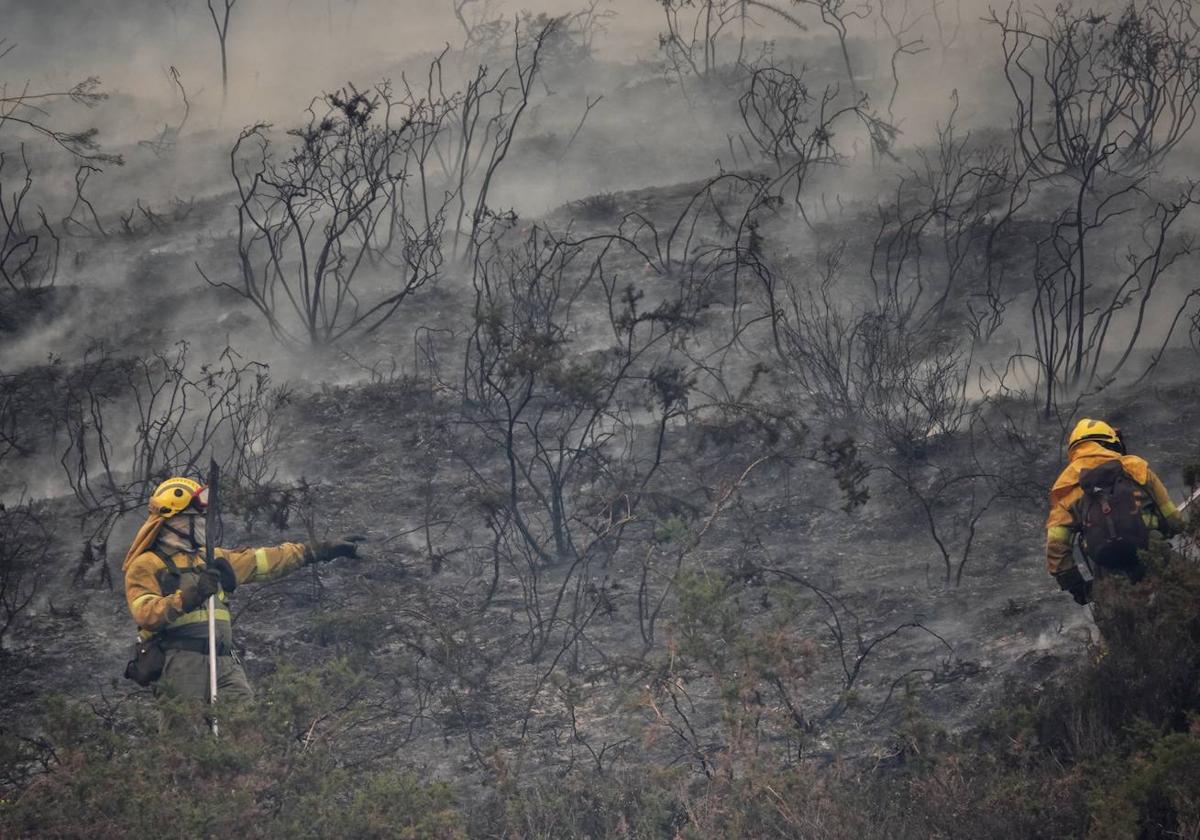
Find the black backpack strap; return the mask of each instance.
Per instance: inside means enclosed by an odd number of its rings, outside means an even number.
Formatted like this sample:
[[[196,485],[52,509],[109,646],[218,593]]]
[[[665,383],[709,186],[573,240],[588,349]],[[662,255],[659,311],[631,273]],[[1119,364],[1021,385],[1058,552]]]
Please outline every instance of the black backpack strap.
[[[158,557],[172,573],[178,575],[184,572],[191,573],[198,573],[198,569],[194,566],[189,566],[182,570],[174,561],[171,555],[167,553],[156,546],[149,550]]]
[[[173,574],[177,575],[181,574],[181,571],[170,555],[155,545],[150,549],[151,553],[155,554]]]
[[[149,550],[160,559],[171,573],[178,577],[184,572],[191,574],[199,574],[200,570],[194,566],[190,566],[185,569],[181,570],[170,555],[156,546]],[[228,591],[222,590],[221,600],[227,607],[229,602]]]

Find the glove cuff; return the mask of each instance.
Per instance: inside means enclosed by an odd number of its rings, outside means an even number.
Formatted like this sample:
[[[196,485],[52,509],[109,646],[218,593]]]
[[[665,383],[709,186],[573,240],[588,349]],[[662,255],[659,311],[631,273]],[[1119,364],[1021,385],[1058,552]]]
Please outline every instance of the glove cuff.
[[[220,588],[227,594],[233,593],[239,585],[236,572],[227,558],[223,556],[218,556],[214,558],[213,567],[218,573],[220,584]]]
[[[1054,573],[1054,577],[1063,591],[1071,591],[1085,585],[1086,582],[1077,566],[1063,571]]]

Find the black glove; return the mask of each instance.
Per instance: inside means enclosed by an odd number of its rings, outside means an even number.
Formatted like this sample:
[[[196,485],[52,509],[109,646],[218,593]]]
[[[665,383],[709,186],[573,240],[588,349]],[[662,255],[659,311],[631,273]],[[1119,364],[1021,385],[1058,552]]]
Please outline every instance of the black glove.
[[[1077,603],[1082,606],[1091,602],[1093,581],[1084,579],[1077,566],[1063,572],[1057,573],[1054,576],[1058,583],[1061,590],[1069,592]]]
[[[1178,513],[1173,517],[1160,516],[1161,532],[1165,539],[1171,539],[1185,532],[1187,528],[1182,514]]]
[[[228,594],[234,592],[238,585],[237,575],[227,558],[220,556],[215,557],[211,567],[218,572],[221,589]]]
[[[1078,605],[1084,606],[1092,602],[1092,596],[1093,580],[1085,580],[1083,586],[1070,590],[1072,596]]]
[[[220,585],[220,574],[217,569],[204,568],[195,575],[193,580],[189,580],[181,586],[182,600],[182,605],[184,612],[190,612],[204,603],[208,598],[216,593]]]
[[[362,541],[366,538],[359,536],[348,536],[337,542],[327,542],[309,543],[306,547],[306,560],[310,563],[316,563],[327,562],[336,558],[343,557],[357,558],[357,543]]]

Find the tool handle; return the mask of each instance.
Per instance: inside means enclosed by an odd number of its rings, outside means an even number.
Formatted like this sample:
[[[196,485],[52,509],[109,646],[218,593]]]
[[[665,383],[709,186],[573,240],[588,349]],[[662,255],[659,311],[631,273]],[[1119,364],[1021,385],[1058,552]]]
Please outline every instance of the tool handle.
[[[219,506],[219,496],[218,489],[220,474],[219,464],[212,458],[210,465],[208,485],[209,489],[209,503],[206,512],[205,564],[207,569],[213,568],[215,556],[214,546],[215,534],[218,524]],[[217,698],[217,673],[218,665],[217,654],[216,595],[211,595],[207,602],[208,646],[209,690],[209,704],[215,705]],[[213,735],[218,735],[218,726],[215,714],[209,716]]]

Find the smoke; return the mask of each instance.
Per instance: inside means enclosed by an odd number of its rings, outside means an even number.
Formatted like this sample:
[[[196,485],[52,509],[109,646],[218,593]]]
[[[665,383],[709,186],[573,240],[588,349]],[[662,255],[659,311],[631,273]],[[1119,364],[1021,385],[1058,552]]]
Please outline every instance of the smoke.
[[[88,76],[99,76],[112,93],[132,96],[138,103],[171,104],[175,95],[162,70],[175,65],[199,107],[217,112],[208,116],[214,124],[234,125],[256,120],[290,118],[317,92],[354,80],[370,80],[411,57],[436,52],[445,44],[460,46],[464,37],[449,0],[437,3],[408,0],[241,0],[232,7],[228,39],[229,97],[222,109],[219,42],[211,15],[204,0],[52,0],[36,3],[8,0],[0,5],[5,24],[2,36],[19,48],[4,62],[5,77],[11,85],[16,77],[59,87]],[[646,26],[658,17],[653,3],[620,0],[603,5],[618,14],[609,20],[610,41],[628,42],[631,35],[652,46],[655,34]],[[575,11],[578,4],[567,0],[545,0],[535,10],[554,15]],[[522,2],[489,3],[490,14],[508,19],[527,6]],[[137,112],[124,115],[135,123],[148,114]],[[213,0],[214,8],[222,9],[222,0]]]
[[[287,375],[310,373],[315,362],[335,382],[362,375],[362,366],[325,353],[315,360],[281,348],[238,296],[208,288],[196,270],[197,262],[214,281],[237,283],[229,149],[242,125],[272,122],[279,154],[293,141],[284,132],[304,122],[304,110],[319,93],[352,83],[363,89],[383,79],[423,81],[431,58],[450,44],[449,89],[470,73],[477,58],[456,52],[465,39],[450,0],[239,0],[230,16],[228,97],[222,95],[217,35],[207,5],[199,0],[50,0],[36,4],[11,0],[0,5],[6,40],[16,48],[0,62],[0,72],[9,90],[27,82],[33,90],[63,91],[79,79],[98,75],[111,98],[90,110],[60,101],[46,109],[56,123],[70,129],[96,126],[105,149],[125,156],[125,167],[106,165],[88,186],[111,236],[108,241],[72,241],[60,282],[84,291],[60,316],[6,344],[5,371],[39,363],[48,347],[69,358],[97,337],[120,335],[133,353],[186,337],[214,354],[229,341]],[[739,80],[720,76],[683,86],[665,67],[659,37],[666,27],[662,6],[651,0],[600,0],[602,17],[591,63],[547,63],[519,135],[495,183],[492,204],[531,220],[595,194],[612,193],[619,213],[644,208],[661,189],[760,164],[740,140]],[[983,0],[937,3],[938,19],[914,0],[891,33],[876,16],[850,20],[848,49],[859,86],[871,96],[872,108],[899,128],[895,161],[875,166],[866,137],[841,128],[836,142],[851,158],[814,176],[803,198],[812,222],[842,225],[889,197],[914,148],[926,143],[952,118],[960,132],[1006,136],[1013,105],[999,68],[1002,55]],[[842,102],[849,98],[836,37],[811,7],[794,7],[807,32],[766,11],[751,16],[746,29],[748,60],[771,60],[805,75],[815,96],[827,85],[841,85]],[[467,317],[444,300],[420,300],[413,314],[368,343],[346,349],[366,366],[395,358],[410,364],[412,331],[421,324]],[[73,162],[61,155],[38,165],[40,200],[54,219],[73,202]],[[191,105],[186,125],[171,154],[157,154],[146,144],[182,121],[185,106],[168,71],[174,66]],[[785,251],[829,247],[794,216]],[[583,0],[544,0],[531,9],[553,15],[577,12]],[[487,4],[488,14],[509,20],[527,4],[510,0]],[[149,218],[193,208],[161,234]],[[447,265],[445,282],[464,285],[463,270]],[[1171,295],[1163,294],[1151,316],[1163,321]],[[486,7],[481,0],[465,8],[474,15]],[[370,280],[385,285],[386,272]]]

